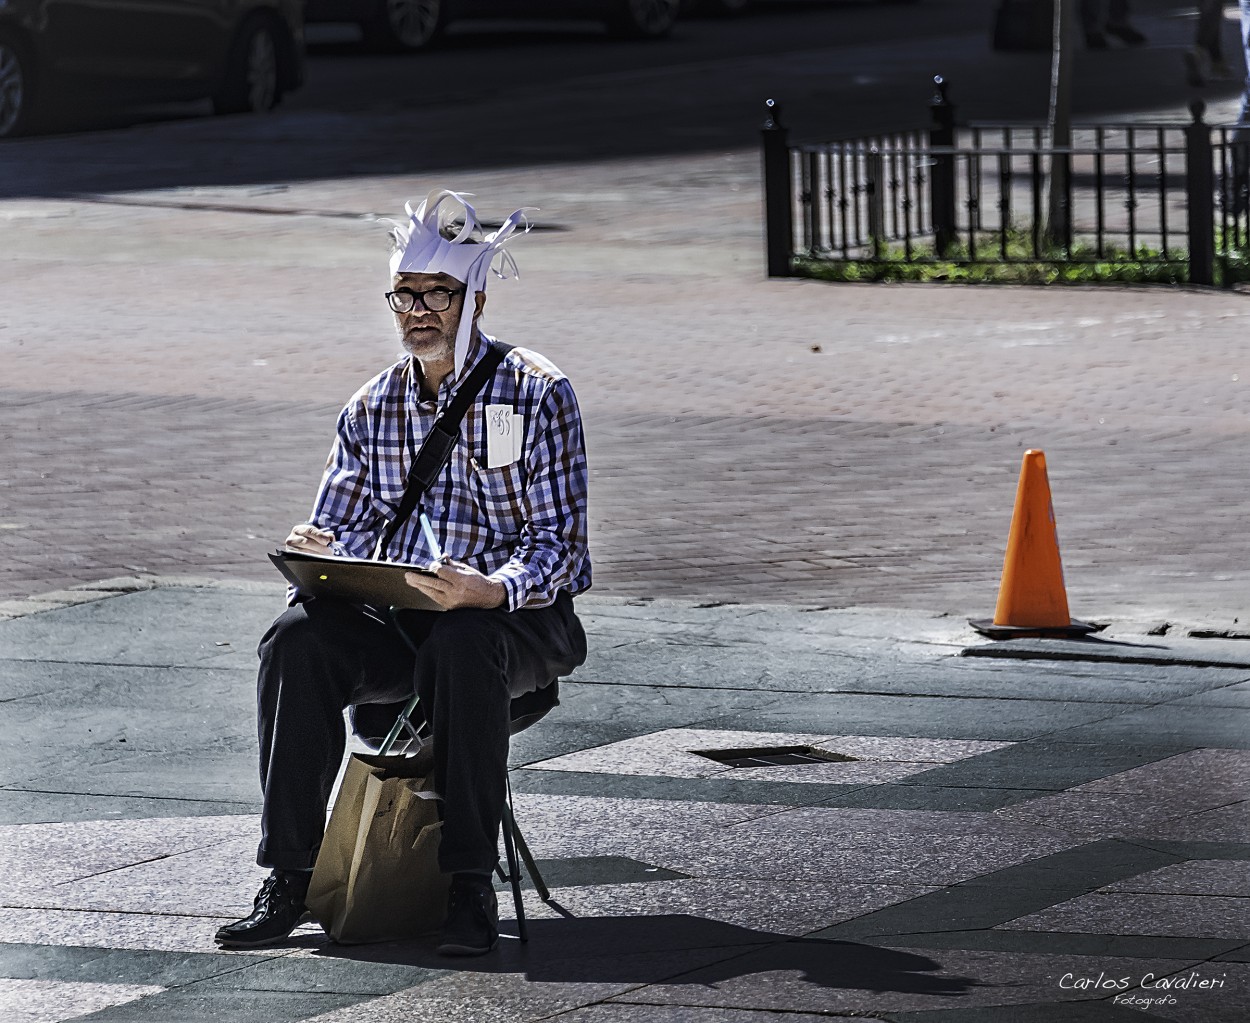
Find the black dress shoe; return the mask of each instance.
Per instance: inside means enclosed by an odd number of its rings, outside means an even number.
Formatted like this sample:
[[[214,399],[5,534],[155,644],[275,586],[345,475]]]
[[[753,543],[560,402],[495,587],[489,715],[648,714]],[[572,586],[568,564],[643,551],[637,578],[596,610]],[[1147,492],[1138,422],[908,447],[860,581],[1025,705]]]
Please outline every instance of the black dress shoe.
[[[474,956],[486,954],[495,948],[498,942],[498,911],[495,893],[488,880],[481,882],[469,882],[454,880],[449,893],[447,918],[436,953],[447,956]]]
[[[221,927],[215,935],[216,943],[225,948],[256,948],[278,943],[287,938],[295,928],[312,918],[305,905],[309,875],[276,872],[264,881],[255,899],[253,913],[246,918]]]

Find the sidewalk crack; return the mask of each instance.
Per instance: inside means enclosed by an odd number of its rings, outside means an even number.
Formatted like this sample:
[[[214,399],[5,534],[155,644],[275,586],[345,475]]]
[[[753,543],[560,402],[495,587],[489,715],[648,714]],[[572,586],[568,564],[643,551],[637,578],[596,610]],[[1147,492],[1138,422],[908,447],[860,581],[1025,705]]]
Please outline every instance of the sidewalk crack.
[[[62,795],[114,799],[139,799],[194,803],[218,803],[250,807],[257,806],[253,802],[244,800],[197,798],[172,796],[123,794],[116,793],[63,790],[46,790],[21,787],[20,784],[0,785],[0,791],[19,792],[34,794]],[[225,814],[221,816],[236,816],[229,814]],[[247,814],[241,814],[237,816],[247,816]]]

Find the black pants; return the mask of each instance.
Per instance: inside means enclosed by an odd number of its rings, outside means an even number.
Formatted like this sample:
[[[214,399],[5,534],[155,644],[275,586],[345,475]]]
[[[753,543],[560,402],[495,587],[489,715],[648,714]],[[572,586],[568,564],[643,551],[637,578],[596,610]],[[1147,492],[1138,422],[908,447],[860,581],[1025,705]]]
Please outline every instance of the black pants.
[[[443,829],[439,860],[442,871],[492,871],[497,860],[497,840],[505,793],[511,698],[544,687],[584,662],[586,652],[585,636],[568,593],[561,592],[553,606],[515,611],[471,609],[401,612],[400,623],[417,650],[416,654],[394,626],[343,602],[315,599],[288,609],[270,628],[259,645],[258,708],[261,783],[264,797],[259,865],[295,870],[313,866],[323,834],[328,799],[345,750],[346,732],[341,711],[349,705],[404,702],[416,691],[434,732],[435,785],[443,797]]]
[[[1195,31],[1195,46],[1201,47],[1212,60],[1222,60],[1222,44],[1221,33],[1223,18],[1223,0],[1198,0],[1198,18]]]

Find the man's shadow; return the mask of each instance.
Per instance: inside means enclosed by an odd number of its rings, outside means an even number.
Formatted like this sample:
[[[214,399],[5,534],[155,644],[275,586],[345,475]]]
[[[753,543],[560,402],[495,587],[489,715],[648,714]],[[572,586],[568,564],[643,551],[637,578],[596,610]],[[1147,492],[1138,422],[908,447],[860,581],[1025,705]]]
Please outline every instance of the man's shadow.
[[[496,952],[479,958],[449,959],[433,953],[433,939],[360,945],[326,943],[315,950],[315,955],[361,962],[408,966],[443,971],[522,974],[532,982],[654,984],[713,986],[757,973],[800,973],[802,981],[824,988],[950,996],[962,994],[981,983],[968,977],[932,975],[943,969],[940,963],[920,955],[865,944],[816,938],[797,938],[779,933],[752,929],[685,914],[548,919],[528,921],[528,944],[504,934]]]

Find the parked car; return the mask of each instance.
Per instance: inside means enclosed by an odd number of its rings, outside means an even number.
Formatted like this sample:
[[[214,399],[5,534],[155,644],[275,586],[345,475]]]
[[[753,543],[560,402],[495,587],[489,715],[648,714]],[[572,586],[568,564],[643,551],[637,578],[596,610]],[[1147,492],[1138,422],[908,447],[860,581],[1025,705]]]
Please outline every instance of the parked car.
[[[0,138],[29,131],[39,113],[55,102],[102,91],[132,99],[179,100],[210,97],[217,113],[259,111],[271,109],[285,92],[298,87],[303,81],[303,33],[301,0],[0,0]]]
[[[656,38],[669,33],[682,7],[683,0],[543,0],[539,3],[532,0],[306,0],[305,18],[308,23],[331,22],[354,22],[361,27],[365,41],[371,48],[388,51],[414,51],[429,45],[453,21],[473,19],[592,19],[602,21],[612,34],[623,37]]]

